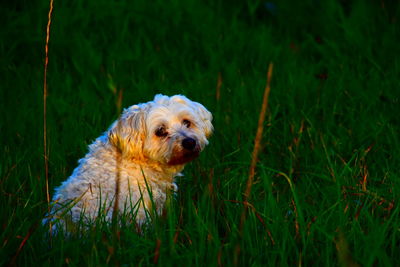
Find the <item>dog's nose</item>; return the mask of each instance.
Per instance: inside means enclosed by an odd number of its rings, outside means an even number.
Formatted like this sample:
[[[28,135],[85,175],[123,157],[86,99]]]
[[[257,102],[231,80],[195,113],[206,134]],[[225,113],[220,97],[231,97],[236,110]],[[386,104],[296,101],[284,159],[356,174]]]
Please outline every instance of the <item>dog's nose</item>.
[[[188,138],[183,139],[182,144],[183,148],[184,148],[191,151],[196,147],[196,140],[192,138],[186,137]]]

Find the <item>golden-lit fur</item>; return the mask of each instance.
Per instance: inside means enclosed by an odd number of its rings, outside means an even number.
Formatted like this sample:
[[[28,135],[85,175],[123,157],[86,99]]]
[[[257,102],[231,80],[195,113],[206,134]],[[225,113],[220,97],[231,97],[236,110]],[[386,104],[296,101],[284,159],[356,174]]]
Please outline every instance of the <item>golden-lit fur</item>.
[[[62,183],[60,187],[56,188],[52,203],[52,210],[43,223],[52,223],[53,230],[57,231],[59,227],[67,227],[68,222],[75,223],[79,221],[89,222],[102,215],[107,220],[111,220],[115,203],[117,177],[119,177],[118,210],[120,214],[131,214],[138,224],[145,222],[147,217],[146,212],[153,208],[161,214],[169,190],[177,191],[177,187],[174,182],[174,177],[179,176],[185,164],[198,156],[208,142],[207,138],[211,135],[213,128],[211,123],[212,115],[205,107],[181,95],[169,97],[162,95],[156,95],[153,101],[132,106],[124,110],[119,119],[113,123],[109,129],[89,146],[89,151],[85,157],[79,160],[79,165],[68,179]]]

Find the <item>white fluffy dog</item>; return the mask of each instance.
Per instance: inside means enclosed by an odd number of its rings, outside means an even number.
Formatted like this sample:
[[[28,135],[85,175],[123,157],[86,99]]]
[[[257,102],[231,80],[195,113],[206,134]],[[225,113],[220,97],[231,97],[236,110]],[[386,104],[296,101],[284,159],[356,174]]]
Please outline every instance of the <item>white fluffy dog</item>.
[[[68,228],[80,221],[85,223],[90,222],[100,216],[109,221],[113,218],[113,211],[116,206],[119,214],[131,214],[139,225],[145,222],[151,209],[161,213],[169,191],[176,191],[177,187],[174,182],[174,177],[179,176],[185,164],[197,157],[208,142],[207,138],[211,135],[213,128],[211,121],[213,116],[204,106],[181,95],[177,95],[170,97],[159,94],[155,96],[154,101],[131,106],[123,111],[119,119],[113,123],[109,129],[89,146],[89,151],[85,157],[79,160],[79,165],[72,174],[60,187],[56,188],[52,203],[52,210],[43,223],[52,223],[52,230],[57,231],[59,227]],[[72,229],[65,229],[68,233]]]

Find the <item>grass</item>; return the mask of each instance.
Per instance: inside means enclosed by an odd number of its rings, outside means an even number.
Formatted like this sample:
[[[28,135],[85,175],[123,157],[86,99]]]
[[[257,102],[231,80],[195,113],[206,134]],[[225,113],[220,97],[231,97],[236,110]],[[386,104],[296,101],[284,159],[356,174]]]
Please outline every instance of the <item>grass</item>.
[[[0,123],[0,219],[0,265],[40,266],[77,265],[99,266],[112,265],[134,266],[147,265],[171,266],[179,264],[199,266],[240,265],[391,266],[400,265],[400,179],[400,124],[399,109],[400,85],[399,6],[390,1],[300,1],[203,1],[195,0],[145,1],[54,1],[49,46],[47,124],[50,192],[70,175],[90,143],[116,119],[122,107],[150,100],[156,93],[173,94],[181,93],[204,104],[214,115],[215,134],[200,158],[186,167],[184,177],[178,179],[180,193],[170,201],[166,214],[139,235],[134,227],[127,225],[116,231],[100,221],[83,237],[54,237],[50,243],[45,237],[46,229],[40,223],[47,210],[43,154],[43,84],[44,50],[49,1],[21,1],[0,4],[2,11],[0,37],[0,105],[3,111]],[[241,231],[240,221],[258,121],[269,62],[275,63],[267,114],[245,222]]]

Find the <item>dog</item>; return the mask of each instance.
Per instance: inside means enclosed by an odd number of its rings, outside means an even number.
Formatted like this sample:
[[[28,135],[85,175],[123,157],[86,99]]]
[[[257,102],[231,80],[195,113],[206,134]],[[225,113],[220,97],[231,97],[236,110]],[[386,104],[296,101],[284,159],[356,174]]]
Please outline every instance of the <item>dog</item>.
[[[73,172],[71,176],[56,189],[50,206],[51,210],[43,221],[44,224],[51,223],[51,229],[57,233],[61,228],[68,233],[78,222],[90,223],[100,216],[110,223],[117,213],[130,215],[131,220],[141,225],[149,220],[149,216],[151,209],[161,216],[169,192],[177,192],[177,186],[174,181],[175,177],[180,176],[185,164],[196,158],[208,143],[208,139],[213,132],[212,115],[202,104],[190,100],[182,95],[167,96],[159,94],[152,101],[131,106],[123,111],[122,115],[117,119],[105,133],[99,137],[89,146],[89,150],[85,157],[79,160],[79,165]]]

